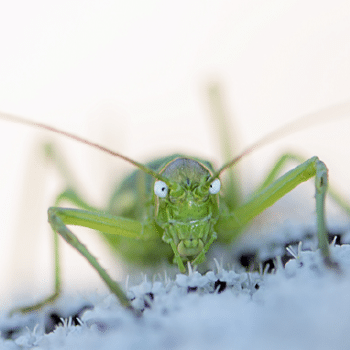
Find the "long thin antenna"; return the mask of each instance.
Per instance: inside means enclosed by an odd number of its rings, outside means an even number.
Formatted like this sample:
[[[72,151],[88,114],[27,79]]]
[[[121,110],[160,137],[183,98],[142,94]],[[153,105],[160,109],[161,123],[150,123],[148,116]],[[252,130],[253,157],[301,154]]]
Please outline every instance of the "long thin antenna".
[[[218,177],[219,177],[222,172],[231,167],[241,160],[244,157],[250,154],[254,151],[274,141],[276,141],[286,136],[320,123],[327,122],[346,117],[349,117],[350,113],[350,100],[321,110],[316,112],[305,115],[291,122],[284,125],[268,134],[246,149],[241,153],[230,161],[225,164],[216,172],[213,175],[208,181],[209,182]],[[329,118],[331,114],[333,118]]]
[[[9,114],[4,113],[0,113],[0,118],[13,122],[35,127],[59,134],[76,141],[87,145],[95,148],[99,150],[115,157],[121,158],[127,162],[132,164],[140,169],[146,173],[157,179],[166,182],[168,185],[169,181],[168,180],[156,172],[142,164],[135,161],[130,158],[123,155],[119,153],[113,151],[99,144],[89,141],[71,133],[52,127],[42,123],[32,121],[16,116]]]
[[[246,149],[240,154],[222,166],[218,171],[214,173],[208,181],[209,182],[220,176],[221,173],[234,165],[244,157],[250,154],[254,151],[272,142],[280,139],[286,136],[320,123],[342,118],[350,116],[350,101],[347,101],[301,117],[283,126],[268,134]],[[170,184],[168,180],[148,167],[131,159],[119,153],[113,151],[99,144],[87,140],[73,134],[47,125],[42,123],[35,122],[13,115],[4,113],[0,113],[0,118],[6,120],[50,131],[55,133],[60,134],[84,144],[91,146],[113,156],[120,158],[132,164],[145,172],[155,178],[163,181],[168,184]],[[332,115],[332,119],[330,119],[329,115]]]

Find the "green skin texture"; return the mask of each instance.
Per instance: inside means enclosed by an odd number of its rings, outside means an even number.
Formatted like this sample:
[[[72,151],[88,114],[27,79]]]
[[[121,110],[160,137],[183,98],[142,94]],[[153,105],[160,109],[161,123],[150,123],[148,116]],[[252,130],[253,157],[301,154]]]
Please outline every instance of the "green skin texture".
[[[226,245],[235,240],[251,220],[301,183],[315,176],[316,200],[316,211],[319,246],[326,265],[340,273],[339,267],[332,259],[330,254],[325,219],[325,200],[328,184],[328,172],[325,164],[315,156],[303,162],[300,157],[288,153],[279,159],[266,178],[245,204],[237,206],[231,196],[224,197],[217,194],[210,194],[208,178],[214,173],[212,166],[209,162],[189,157],[174,155],[155,160],[146,166],[157,171],[168,180],[168,195],[164,198],[159,198],[153,192],[154,179],[140,170],[135,171],[116,188],[106,209],[102,211],[92,207],[78,194],[71,184],[57,198],[55,207],[49,208],[48,213],[49,222],[55,234],[55,293],[38,304],[18,309],[13,311],[27,312],[36,310],[53,301],[60,295],[61,283],[57,233],[81,253],[96,270],[123,306],[138,315],[118,283],[113,280],[66,225],[75,225],[92,228],[100,232],[111,247],[126,260],[136,264],[155,265],[163,261],[173,262],[178,265],[180,272],[186,272],[185,263],[189,262],[194,266],[202,263],[208,250],[215,240]],[[278,178],[282,168],[290,161],[298,161],[300,165]],[[350,214],[350,208],[333,191],[329,194]],[[63,201],[68,201],[83,209],[73,209],[56,207]],[[61,164],[55,155],[55,163]],[[65,177],[68,172],[64,169]]]
[[[183,261],[192,260],[192,265],[197,265],[204,261],[206,252],[217,237],[214,227],[219,217],[218,195],[209,193],[209,184],[207,180],[212,176],[209,170],[197,161],[187,158],[176,158],[165,167],[160,173],[169,180],[171,184],[169,192],[165,198],[155,197],[155,222],[164,230],[162,240],[171,245],[174,255],[174,260],[178,265],[180,271],[185,271]]]

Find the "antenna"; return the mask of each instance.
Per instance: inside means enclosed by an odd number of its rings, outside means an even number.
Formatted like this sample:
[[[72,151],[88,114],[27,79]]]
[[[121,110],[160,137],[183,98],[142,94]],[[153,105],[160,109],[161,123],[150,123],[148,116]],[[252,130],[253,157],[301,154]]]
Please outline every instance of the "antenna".
[[[222,172],[238,163],[242,158],[250,154],[254,151],[274,141],[276,141],[286,136],[297,132],[318,124],[335,120],[347,117],[350,115],[350,101],[338,104],[332,106],[303,116],[291,122],[284,125],[268,134],[244,150],[230,161],[225,164],[217,171],[216,171],[208,181],[209,182],[218,177],[219,177]]]
[[[146,166],[127,157],[119,153],[113,151],[97,143],[92,142],[71,133],[55,128],[42,123],[32,121],[16,116],[10,114],[0,113],[0,118],[6,120],[17,123],[50,131],[59,134],[76,141],[97,149],[110,155],[116,157],[120,158],[127,162],[132,164],[146,173],[159,180],[161,180],[168,184],[170,184],[168,180],[156,172]]]

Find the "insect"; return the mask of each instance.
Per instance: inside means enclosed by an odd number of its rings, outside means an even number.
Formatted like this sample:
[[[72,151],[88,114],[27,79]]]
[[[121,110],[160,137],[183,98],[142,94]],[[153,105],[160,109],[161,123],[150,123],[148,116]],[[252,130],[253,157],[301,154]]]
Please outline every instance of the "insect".
[[[196,266],[204,262],[206,254],[214,242],[228,244],[235,240],[245,226],[255,217],[301,183],[315,177],[317,226],[319,246],[326,265],[339,272],[337,264],[331,257],[328,244],[324,205],[328,184],[328,171],[325,164],[315,156],[305,161],[294,155],[283,155],[272,169],[266,178],[246,203],[238,206],[233,195],[219,196],[221,185],[220,176],[253,150],[291,130],[287,127],[261,140],[238,156],[230,160],[216,171],[209,161],[177,154],[161,158],[144,165],[125,156],[71,134],[46,125],[29,121],[15,116],[1,115],[1,118],[51,131],[99,149],[134,165],[137,169],[118,186],[112,195],[107,209],[102,211],[92,207],[85,200],[74,188],[68,187],[57,197],[56,206],[48,209],[48,220],[55,234],[56,246],[58,234],[83,255],[96,270],[112,292],[116,295],[122,305],[136,313],[121,287],[109,275],[67,226],[76,225],[91,228],[99,231],[107,242],[126,259],[141,264],[156,264],[165,260],[176,264],[181,272],[185,272],[187,263]],[[58,252],[55,248],[56,260],[55,293],[38,304],[16,310],[23,312],[33,311],[55,300],[61,291]],[[278,178],[282,167],[291,159],[302,163]],[[82,209],[62,208],[58,206],[64,200]],[[350,212],[349,207],[340,200],[335,194],[331,193],[341,206]],[[137,187],[138,198],[131,198],[135,193]],[[55,150],[48,149],[49,154]]]

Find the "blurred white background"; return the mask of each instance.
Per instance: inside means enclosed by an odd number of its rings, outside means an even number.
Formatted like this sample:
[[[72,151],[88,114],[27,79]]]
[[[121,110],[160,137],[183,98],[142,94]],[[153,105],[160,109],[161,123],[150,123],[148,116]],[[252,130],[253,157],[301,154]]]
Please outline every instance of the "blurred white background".
[[[207,158],[221,166],[218,141],[209,115],[206,87],[211,80],[221,82],[233,132],[239,140],[237,152],[275,129],[303,115],[350,99],[350,6],[348,1],[225,1],[114,1],[9,2],[0,6],[0,111],[14,114],[45,123],[100,143],[139,161],[143,161],[175,151]],[[16,295],[27,293],[27,300],[48,294],[51,289],[51,237],[47,222],[46,210],[52,203],[61,183],[51,180],[57,178],[53,170],[47,170],[40,152],[40,144],[51,139],[60,146],[80,183],[80,188],[92,202],[102,205],[115,176],[123,176],[130,166],[87,147],[48,133],[0,120],[0,221],[0,291],[2,304],[8,306]],[[350,118],[335,121],[321,124],[275,142],[242,161],[245,190],[249,191],[262,177],[275,158],[285,150],[294,150],[307,157],[318,155],[329,167],[331,180],[349,200],[349,143]],[[64,275],[64,289],[85,280],[93,290],[99,281],[94,272],[81,273],[85,263],[76,253],[65,259]],[[311,182],[294,195],[292,213],[297,206],[310,218],[314,210],[312,203],[313,187]],[[112,261],[98,250],[99,259],[112,270]],[[273,210],[270,223],[288,218]]]

